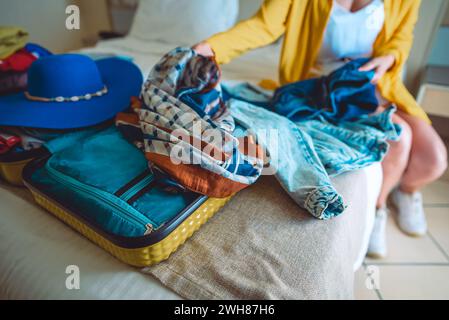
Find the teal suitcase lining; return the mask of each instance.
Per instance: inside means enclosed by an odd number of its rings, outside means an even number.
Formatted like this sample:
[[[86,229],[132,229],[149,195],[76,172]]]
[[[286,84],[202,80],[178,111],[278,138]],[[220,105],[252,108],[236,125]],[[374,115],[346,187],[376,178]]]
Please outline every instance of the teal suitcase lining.
[[[29,188],[38,204],[42,206],[69,225],[125,263],[135,266],[148,266],[166,259],[225,204],[231,197],[220,199],[207,197],[187,190],[156,168],[149,168],[148,163],[143,153],[124,139],[114,126],[110,128],[79,137],[68,136],[60,140],[52,140],[46,147],[52,151],[52,155],[34,160],[27,164],[23,172],[23,183]]]

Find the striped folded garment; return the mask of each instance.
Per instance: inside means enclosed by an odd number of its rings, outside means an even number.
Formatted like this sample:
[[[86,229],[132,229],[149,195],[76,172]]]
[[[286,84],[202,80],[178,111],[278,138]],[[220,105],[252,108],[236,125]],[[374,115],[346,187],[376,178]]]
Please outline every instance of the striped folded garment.
[[[232,135],[234,128],[234,121],[222,99],[220,80],[220,69],[214,60],[196,54],[192,49],[177,48],[166,54],[153,69],[143,87],[140,98],[134,100],[131,113],[122,113],[117,116],[116,123],[125,137],[144,151],[150,163],[163,170],[188,189],[213,197],[227,197],[254,183],[260,177],[264,164],[264,151],[256,142],[254,136],[249,135],[237,138]]]

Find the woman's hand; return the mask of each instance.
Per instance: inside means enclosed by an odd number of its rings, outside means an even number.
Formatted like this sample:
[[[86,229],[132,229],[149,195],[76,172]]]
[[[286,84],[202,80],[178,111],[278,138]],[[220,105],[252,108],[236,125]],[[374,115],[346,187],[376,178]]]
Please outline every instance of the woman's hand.
[[[206,57],[213,57],[214,55],[214,53],[210,45],[206,42],[202,42],[193,46],[192,49],[197,52],[197,53]]]
[[[379,83],[378,82],[387,71],[394,65],[395,61],[395,57],[392,55],[385,55],[387,56],[382,56],[374,58],[360,68],[359,67],[359,71],[368,71],[375,70],[375,74],[371,81],[371,83],[375,84]]]

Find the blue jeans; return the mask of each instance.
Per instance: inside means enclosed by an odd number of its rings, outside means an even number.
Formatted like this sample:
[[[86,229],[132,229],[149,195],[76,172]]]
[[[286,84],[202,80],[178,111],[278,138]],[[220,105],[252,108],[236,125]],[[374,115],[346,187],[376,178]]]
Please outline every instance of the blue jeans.
[[[375,71],[363,72],[357,70],[370,59],[363,58],[351,61],[327,76],[295,82],[281,87],[275,91],[272,97],[268,96],[264,93],[256,92],[260,89],[245,83],[232,88],[223,88],[225,100],[229,98],[234,98],[267,108],[290,119],[295,122],[313,119],[324,119],[334,122],[356,119],[363,115],[373,113],[379,105],[376,96],[376,87],[370,82]]]
[[[238,124],[254,132],[260,143],[266,147],[271,156],[271,163],[275,170],[278,181],[299,206],[306,209],[315,217],[321,219],[328,219],[340,215],[346,208],[342,197],[332,185],[329,177],[368,166],[373,163],[381,161],[388,150],[387,140],[396,140],[400,133],[400,127],[392,123],[391,117],[395,109],[391,107],[382,113],[371,116],[361,116],[357,121],[343,121],[337,125],[331,123],[324,119],[294,122],[281,115],[240,100],[232,99],[229,102],[231,113]],[[266,135],[266,131],[275,131],[276,135]]]
[[[378,103],[375,92],[376,88],[370,81],[374,75],[374,71],[364,72],[357,71],[360,67],[370,60],[362,57],[347,63],[327,76],[297,82],[286,85],[278,89],[275,93],[271,102],[271,107],[274,112],[281,114],[296,122],[307,119],[325,118],[330,121],[350,120],[373,112],[378,108]]]

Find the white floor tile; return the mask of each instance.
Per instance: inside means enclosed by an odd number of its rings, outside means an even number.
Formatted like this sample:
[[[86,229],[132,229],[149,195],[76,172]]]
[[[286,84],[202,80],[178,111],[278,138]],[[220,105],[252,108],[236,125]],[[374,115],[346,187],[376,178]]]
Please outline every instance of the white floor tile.
[[[449,182],[443,181],[444,180],[439,180],[427,186],[422,190],[423,196],[424,204],[449,204]]]
[[[430,233],[438,244],[440,245],[442,250],[446,253],[447,259],[449,256],[449,207],[445,208],[426,208],[426,211],[429,228]]]
[[[382,298],[386,300],[395,299],[405,300],[412,299],[421,299],[425,300],[430,299],[449,299],[449,266],[379,266],[379,279],[380,291]]]

